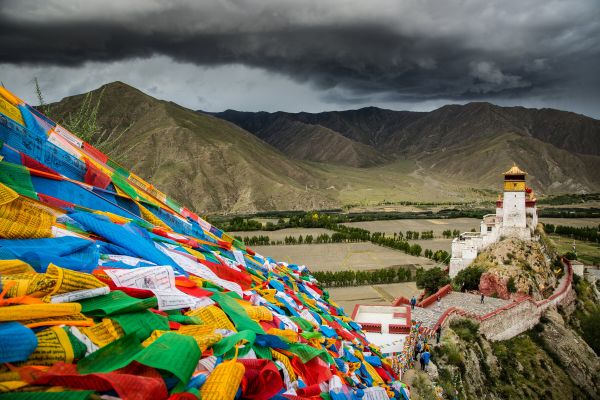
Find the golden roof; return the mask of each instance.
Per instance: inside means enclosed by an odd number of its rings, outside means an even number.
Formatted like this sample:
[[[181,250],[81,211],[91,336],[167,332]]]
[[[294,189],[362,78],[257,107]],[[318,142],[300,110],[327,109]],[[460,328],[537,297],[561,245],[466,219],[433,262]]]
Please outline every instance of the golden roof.
[[[526,175],[527,173],[521,170],[516,164],[517,163],[513,163],[513,165],[508,171],[504,172],[504,175]]]

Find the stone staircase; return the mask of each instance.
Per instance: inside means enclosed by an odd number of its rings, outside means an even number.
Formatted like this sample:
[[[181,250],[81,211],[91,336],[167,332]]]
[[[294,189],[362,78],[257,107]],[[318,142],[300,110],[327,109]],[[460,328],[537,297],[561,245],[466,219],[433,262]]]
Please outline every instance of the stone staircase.
[[[447,309],[452,307],[461,309],[471,314],[482,316],[504,306],[512,303],[512,300],[505,300],[489,297],[485,297],[483,305],[480,301],[480,295],[456,292],[451,292],[446,296],[441,298],[441,304],[439,309],[436,302],[425,308],[417,307],[413,310],[411,318],[417,321],[421,321],[424,327],[433,328],[439,318]]]

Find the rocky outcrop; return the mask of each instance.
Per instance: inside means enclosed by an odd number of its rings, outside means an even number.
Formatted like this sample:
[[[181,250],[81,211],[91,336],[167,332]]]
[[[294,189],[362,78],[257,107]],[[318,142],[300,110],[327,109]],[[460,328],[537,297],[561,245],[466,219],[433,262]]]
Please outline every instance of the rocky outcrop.
[[[508,279],[500,276],[492,272],[486,272],[481,275],[479,287],[480,292],[487,296],[494,296],[505,300],[510,298],[510,294],[508,290],[507,285]]]
[[[545,255],[540,244],[535,241],[526,242],[515,238],[508,238],[488,247],[474,260],[472,265],[481,266],[487,270],[482,276],[480,282],[480,291],[486,295],[506,299],[510,298],[512,293],[519,295],[530,295],[536,300],[540,300],[547,296],[557,286],[558,280],[552,265]]]
[[[563,318],[554,307],[546,310],[544,323],[540,325],[538,333],[546,347],[553,357],[559,361],[565,371],[576,385],[582,388],[591,399],[600,399],[600,359],[595,353],[579,335],[566,325]]]

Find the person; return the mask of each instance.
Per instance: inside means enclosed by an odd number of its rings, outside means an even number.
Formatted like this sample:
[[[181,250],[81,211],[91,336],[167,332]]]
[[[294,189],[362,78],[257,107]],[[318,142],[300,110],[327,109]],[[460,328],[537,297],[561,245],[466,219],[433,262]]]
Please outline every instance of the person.
[[[441,311],[441,300],[440,296],[437,296],[437,307],[438,311]]]
[[[420,354],[419,360],[421,368],[421,370],[425,370],[425,361],[424,357],[423,357],[425,353],[421,353],[423,354]]]
[[[427,367],[429,363],[431,356],[430,352],[426,350],[426,351],[421,354],[421,360],[422,370],[425,370]]]
[[[421,343],[419,340],[416,345],[415,354],[415,358],[421,353],[422,347]]]
[[[439,344],[441,336],[441,324],[436,330],[436,344]]]
[[[413,295],[410,301],[411,306],[411,310],[414,310],[416,303],[416,299],[414,295]]]
[[[424,346],[423,350],[429,352],[430,350],[430,345],[426,342]]]
[[[480,302],[482,304],[484,304],[484,297],[485,297],[483,293],[481,293],[481,297]]]

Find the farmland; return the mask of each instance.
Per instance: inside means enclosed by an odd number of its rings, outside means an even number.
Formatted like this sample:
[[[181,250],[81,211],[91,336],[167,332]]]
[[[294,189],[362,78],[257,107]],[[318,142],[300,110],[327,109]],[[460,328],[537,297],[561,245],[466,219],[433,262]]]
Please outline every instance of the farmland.
[[[540,218],[539,221],[543,223],[557,225],[569,226],[578,227],[597,227],[600,223],[600,218]]]
[[[328,288],[331,298],[349,314],[353,311],[354,305],[359,304],[382,305],[390,305],[393,300],[397,297],[402,296],[409,298],[414,295],[419,295],[421,290],[417,289],[415,282],[404,282],[400,283],[386,284],[354,287]]]
[[[360,242],[358,243],[347,243],[299,245],[258,246],[252,247],[255,251],[264,256],[269,256],[278,260],[307,266],[313,271],[332,271],[352,269],[375,269],[396,266],[407,266],[414,265],[426,268],[434,266],[435,262],[424,257],[415,257],[399,251],[375,245],[368,242]]]
[[[371,232],[383,232],[391,235],[395,232],[406,232],[407,230],[420,232],[433,230],[435,236],[441,236],[443,231],[448,229],[452,230],[457,229],[461,232],[468,231],[474,228],[479,231],[480,220],[473,218],[454,218],[450,219],[402,219],[394,220],[372,221],[344,223],[344,225],[365,229]]]
[[[331,236],[335,231],[321,228],[287,228],[273,231],[245,231],[233,232],[230,234],[244,238],[242,237],[250,237],[254,236],[265,235],[269,237],[271,241],[283,241],[286,236],[290,236],[297,237],[301,236],[305,237],[309,235],[316,237],[322,234],[327,234]]]

